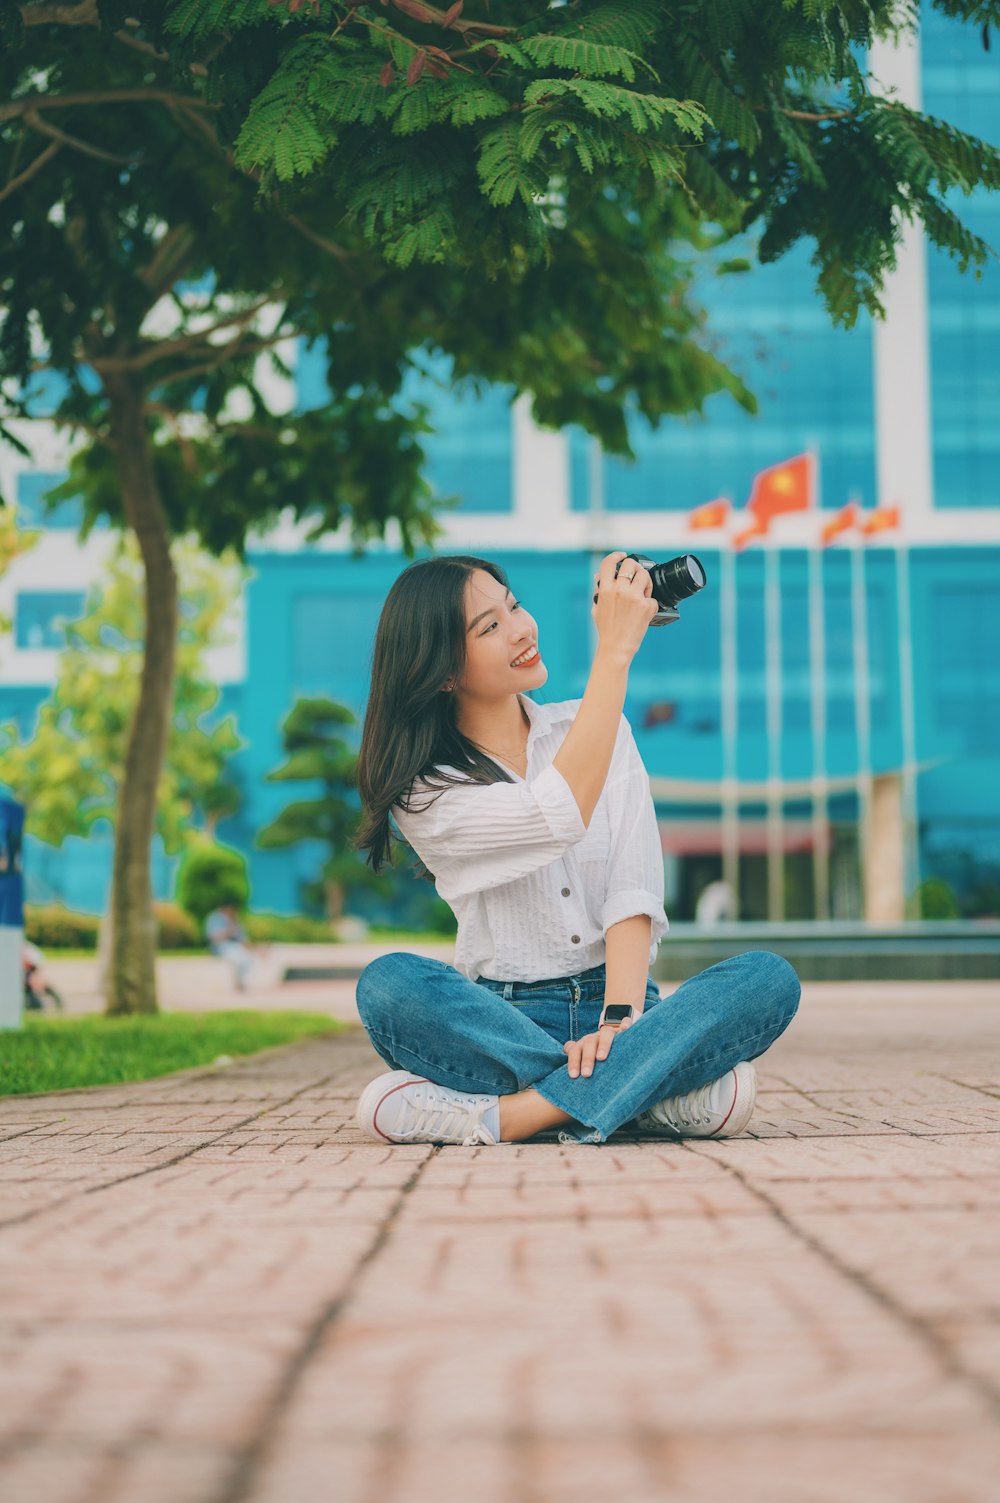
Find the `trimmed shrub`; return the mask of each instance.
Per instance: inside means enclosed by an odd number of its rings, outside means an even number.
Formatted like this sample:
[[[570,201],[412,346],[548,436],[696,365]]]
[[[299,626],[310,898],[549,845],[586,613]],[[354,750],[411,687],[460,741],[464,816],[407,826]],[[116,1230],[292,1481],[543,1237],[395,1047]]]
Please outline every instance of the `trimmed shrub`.
[[[74,949],[97,950],[100,920],[97,916],[75,912],[58,905],[25,905],[25,938],[43,949]]]
[[[250,913],[243,916],[243,923],[249,938],[255,942],[286,943],[333,943],[335,939],[327,920],[297,915],[279,915],[271,913]]]
[[[435,898],[431,906],[428,918],[428,928],[431,934],[451,937],[457,934],[457,922],[453,911],[445,901],[439,898]]]
[[[232,848],[204,837],[191,841],[182,859],[177,882],[177,901],[202,927],[209,914],[224,903],[231,903],[244,910],[249,898],[249,882],[246,859]]]
[[[158,936],[157,943],[160,950],[168,951],[200,948],[203,942],[199,926],[191,914],[175,903],[159,902],[154,905],[156,915]]]
[[[926,920],[948,920],[960,918],[957,901],[951,886],[941,878],[931,878],[922,882],[917,889],[918,907],[919,916]]]

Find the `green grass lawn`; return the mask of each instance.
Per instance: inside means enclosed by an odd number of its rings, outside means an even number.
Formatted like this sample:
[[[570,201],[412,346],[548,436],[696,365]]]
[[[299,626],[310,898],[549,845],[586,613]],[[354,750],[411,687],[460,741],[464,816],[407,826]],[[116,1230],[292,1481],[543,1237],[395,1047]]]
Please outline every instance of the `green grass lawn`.
[[[338,1031],[341,1025],[327,1015],[304,1012],[234,1010],[204,1013],[164,1013],[148,1016],[109,1017],[100,1015],[79,1018],[27,1017],[21,1029],[0,1030],[0,1097],[93,1085],[146,1080],[181,1069],[213,1063],[219,1056],[245,1055],[301,1038]]]

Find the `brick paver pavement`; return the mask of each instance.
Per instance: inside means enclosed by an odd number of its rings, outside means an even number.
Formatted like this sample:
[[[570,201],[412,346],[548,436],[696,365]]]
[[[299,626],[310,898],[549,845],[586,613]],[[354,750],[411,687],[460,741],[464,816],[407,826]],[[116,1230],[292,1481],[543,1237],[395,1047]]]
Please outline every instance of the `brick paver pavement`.
[[[384,1147],[362,1140],[351,1119],[358,1089],[381,1068],[360,1030],[145,1084],[0,1101],[0,1492],[27,1503],[408,1503],[472,1497],[479,1503],[720,1503],[994,1503],[1000,1496],[1000,996],[990,983],[937,986],[807,986],[799,1018],[762,1064],[760,1104],[748,1136],[716,1144],[613,1141],[600,1148],[544,1140],[498,1148]]]

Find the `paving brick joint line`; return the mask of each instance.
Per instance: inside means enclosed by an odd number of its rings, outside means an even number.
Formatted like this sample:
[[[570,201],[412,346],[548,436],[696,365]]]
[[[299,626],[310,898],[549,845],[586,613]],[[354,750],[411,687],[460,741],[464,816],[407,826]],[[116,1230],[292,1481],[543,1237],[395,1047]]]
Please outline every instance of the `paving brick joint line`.
[[[611,1493],[642,1503],[898,1503],[996,1503],[1000,1460],[1000,1312],[995,1293],[1000,1235],[1000,994],[985,983],[806,988],[799,1017],[759,1065],[759,1103],[748,1135],[717,1143],[641,1141],[623,1132],[603,1146],[561,1145],[553,1135],[499,1149],[384,1145],[364,1139],[352,1119],[359,1089],[383,1068],[357,1027],[210,1069],[83,1093],[0,1100],[0,1494],[41,1503],[301,1503],[419,1503],[475,1487],[478,1503],[604,1503]]]
[[[430,1155],[419,1164],[400,1190],[393,1206],[376,1232],[371,1244],[359,1257],[341,1293],[321,1312],[281,1374],[274,1393],[260,1421],[257,1435],[235,1460],[230,1478],[213,1503],[240,1503],[251,1494],[254,1478],[276,1435],[281,1419],[292,1403],[298,1386],[323,1342],[332,1332],[349,1307],[366,1270],[373,1264],[386,1244],[407,1198],[416,1188],[425,1169],[438,1149],[433,1147]]]
[[[255,1121],[267,1110],[273,1109],[270,1103],[267,1108],[257,1110],[218,1134],[188,1148],[172,1158],[102,1183],[87,1187],[77,1193],[87,1195],[100,1194],[132,1180],[159,1173],[180,1163],[205,1149],[218,1145],[233,1133]],[[5,1227],[24,1223],[44,1214],[60,1202],[54,1202],[25,1212],[20,1216],[0,1217],[0,1232]],[[274,1106],[288,1105],[306,1091],[323,1085],[327,1081],[321,1080],[302,1087]],[[0,1147],[5,1142],[39,1132],[36,1127],[22,1133],[11,1134],[9,1138],[0,1138]],[[189,1072],[175,1072],[181,1076]],[[296,1046],[281,1046],[290,1049]],[[172,1077],[158,1077],[166,1080]]]
[[[808,1248],[826,1261],[838,1274],[856,1284],[866,1295],[919,1337],[929,1348],[933,1357],[949,1372],[975,1389],[986,1399],[996,1419],[1000,1424],[1000,1373],[995,1381],[969,1369],[928,1322],[896,1300],[886,1288],[877,1286],[871,1279],[851,1267],[824,1245],[819,1238],[803,1230],[772,1196],[750,1182],[747,1176],[731,1165],[723,1163],[725,1171],[744,1184],[759,1201]]]

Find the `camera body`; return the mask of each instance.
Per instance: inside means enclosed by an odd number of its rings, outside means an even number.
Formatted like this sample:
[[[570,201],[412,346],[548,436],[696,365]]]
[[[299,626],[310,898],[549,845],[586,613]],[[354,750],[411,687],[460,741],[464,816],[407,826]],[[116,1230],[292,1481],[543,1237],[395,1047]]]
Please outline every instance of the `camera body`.
[[[679,619],[678,603],[701,590],[706,582],[705,570],[699,559],[693,554],[682,555],[657,565],[650,557],[630,552],[625,558],[631,559],[649,572],[652,582],[653,596],[660,608],[650,624],[656,626],[670,623]],[[616,577],[625,559],[616,566]],[[598,599],[595,593],[594,602]]]

